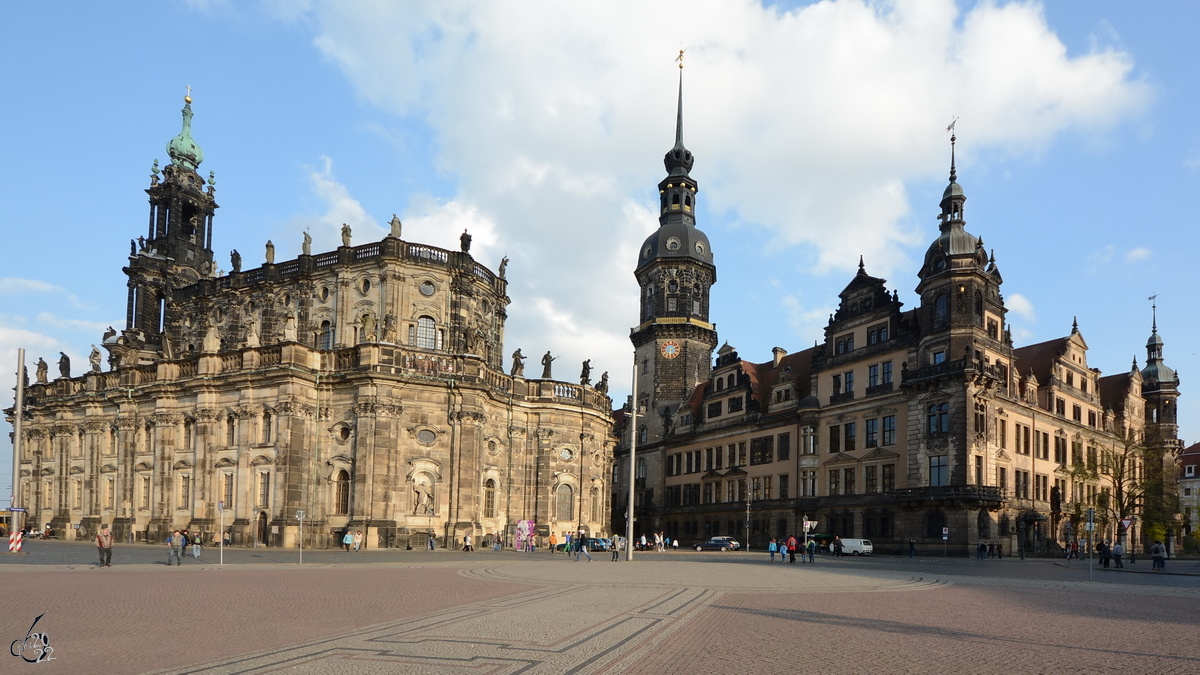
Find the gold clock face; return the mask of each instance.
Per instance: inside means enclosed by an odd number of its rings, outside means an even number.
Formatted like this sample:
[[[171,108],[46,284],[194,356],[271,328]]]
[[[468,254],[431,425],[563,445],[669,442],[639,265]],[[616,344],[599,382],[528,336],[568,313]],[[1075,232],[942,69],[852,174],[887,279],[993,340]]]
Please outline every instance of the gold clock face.
[[[661,348],[661,352],[664,357],[668,359],[675,359],[680,353],[680,346],[678,342],[674,341],[667,341],[662,344]]]

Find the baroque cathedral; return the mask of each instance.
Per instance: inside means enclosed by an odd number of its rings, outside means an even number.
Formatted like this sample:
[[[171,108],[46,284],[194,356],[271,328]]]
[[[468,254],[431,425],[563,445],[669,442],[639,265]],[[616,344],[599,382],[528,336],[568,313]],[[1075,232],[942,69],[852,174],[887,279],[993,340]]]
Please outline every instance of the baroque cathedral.
[[[549,351],[540,378],[526,378],[520,349],[508,374],[502,366],[507,297],[506,260],[494,271],[472,258],[467,232],[457,252],[404,240],[396,217],[385,239],[354,245],[348,225],[336,250],[313,254],[307,232],[299,258],[278,262],[268,241],[263,265],[245,270],[235,250],[229,274],[219,274],[214,261],[215,179],[199,174],[204,153],[191,135],[193,111],[186,97],[181,131],[167,146],[171,164],[151,172],[147,233],[131,243],[125,328],[102,336],[109,369],[95,347],[88,372],[72,376],[65,356],[53,381],[43,360],[27,391],[20,446],[18,487],[30,527],[50,526],[70,539],[92,539],[101,524],[112,524],[119,541],[160,541],[175,528],[187,528],[208,540],[223,528],[235,544],[298,545],[303,516],[305,545],[328,546],[348,530],[363,530],[368,547],[423,546],[431,535],[445,540],[499,534],[511,543],[568,531],[599,533],[608,525],[613,423],[606,375],[593,385],[587,365],[578,383],[552,380]]]
[[[675,143],[664,159],[667,175],[660,184],[660,227],[642,244],[634,272],[640,288],[640,319],[631,332],[639,377],[629,404],[616,414],[620,442],[614,455],[612,530],[623,531],[631,489],[635,504],[634,536],[662,532],[686,545],[715,536],[733,536],[761,551],[772,538],[813,535],[870,538],[878,551],[968,552],[983,541],[1005,553],[1056,550],[1085,536],[1086,513],[1095,512],[1096,535],[1142,547],[1148,537],[1171,537],[1178,525],[1174,494],[1179,378],[1163,361],[1163,341],[1153,325],[1144,367],[1106,376],[1087,362],[1088,345],[1076,323],[1064,337],[1026,346],[1014,346],[1001,289],[1003,279],[995,254],[966,229],[965,192],[957,181],[952,138],[949,182],[940,203],[939,227],[917,272],[918,307],[905,309],[897,291],[868,273],[861,258],[818,345],[791,354],[777,346],[768,361],[745,360],[726,342],[712,357],[719,340],[710,316],[709,292],[717,271],[707,237],[695,225],[693,155],[684,145],[681,78]],[[630,486],[630,445],[636,462]]]

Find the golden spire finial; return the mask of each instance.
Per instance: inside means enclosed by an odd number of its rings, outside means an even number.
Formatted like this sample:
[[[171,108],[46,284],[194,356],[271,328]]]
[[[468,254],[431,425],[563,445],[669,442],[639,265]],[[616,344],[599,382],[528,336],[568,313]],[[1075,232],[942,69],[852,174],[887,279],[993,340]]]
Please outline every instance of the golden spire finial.
[[[184,87],[187,89],[187,95],[185,95],[185,103],[189,104],[193,101],[190,95],[192,89],[189,84]]]
[[[686,50],[681,48],[678,55],[676,60],[679,65],[679,68],[682,70],[684,66],[684,54]]]

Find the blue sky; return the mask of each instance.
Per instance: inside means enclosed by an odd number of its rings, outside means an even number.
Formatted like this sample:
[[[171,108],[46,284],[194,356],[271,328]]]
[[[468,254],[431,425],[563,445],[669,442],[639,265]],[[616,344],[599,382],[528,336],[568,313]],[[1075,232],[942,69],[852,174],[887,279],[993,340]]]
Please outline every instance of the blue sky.
[[[0,154],[0,223],[9,254],[0,281],[0,380],[9,393],[18,346],[51,363],[65,350],[79,369],[106,325],[123,326],[127,242],[145,231],[150,166],[179,128],[184,85],[193,86],[194,135],[217,179],[216,251],[225,269],[233,247],[254,267],[271,238],[281,260],[296,255],[306,227],[320,250],[334,248],[341,222],[353,225],[356,243],[380,237],[393,212],[404,220],[404,238],[453,248],[464,226],[474,234],[476,258],[493,267],[508,254],[511,299],[506,350],[553,350],[565,365],[591,358],[599,371],[611,370],[616,400],[627,394],[637,290],[632,271],[639,243],[652,229],[662,154],[673,144],[676,51],[685,46],[685,141],[696,156],[699,225],[710,237],[719,270],[711,310],[721,336],[749,360],[768,361],[775,345],[794,352],[816,341],[860,257],[912,307],[918,262],[936,231],[935,214],[948,169],[948,121],[958,116],[959,180],[968,195],[967,228],[995,250],[1018,346],[1066,335],[1077,315],[1092,366],[1112,375],[1144,361],[1154,292],[1168,364],[1182,372],[1181,436],[1196,441],[1200,396],[1189,396],[1189,374],[1200,372],[1191,274],[1200,212],[1200,50],[1192,32],[1200,22],[1200,4],[1185,2],[956,3],[948,0],[800,3],[711,2],[677,3],[374,3],[271,0],[243,3],[196,1],[110,4],[8,3],[0,4]],[[0,494],[9,487],[9,461],[0,459]]]

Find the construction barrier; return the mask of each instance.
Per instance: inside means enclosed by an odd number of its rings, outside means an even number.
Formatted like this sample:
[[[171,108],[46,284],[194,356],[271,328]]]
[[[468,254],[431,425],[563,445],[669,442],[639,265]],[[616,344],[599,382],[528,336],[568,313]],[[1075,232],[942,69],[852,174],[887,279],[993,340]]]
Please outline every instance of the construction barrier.
[[[23,540],[23,533],[20,531],[15,531],[9,534],[9,553],[21,552]]]

